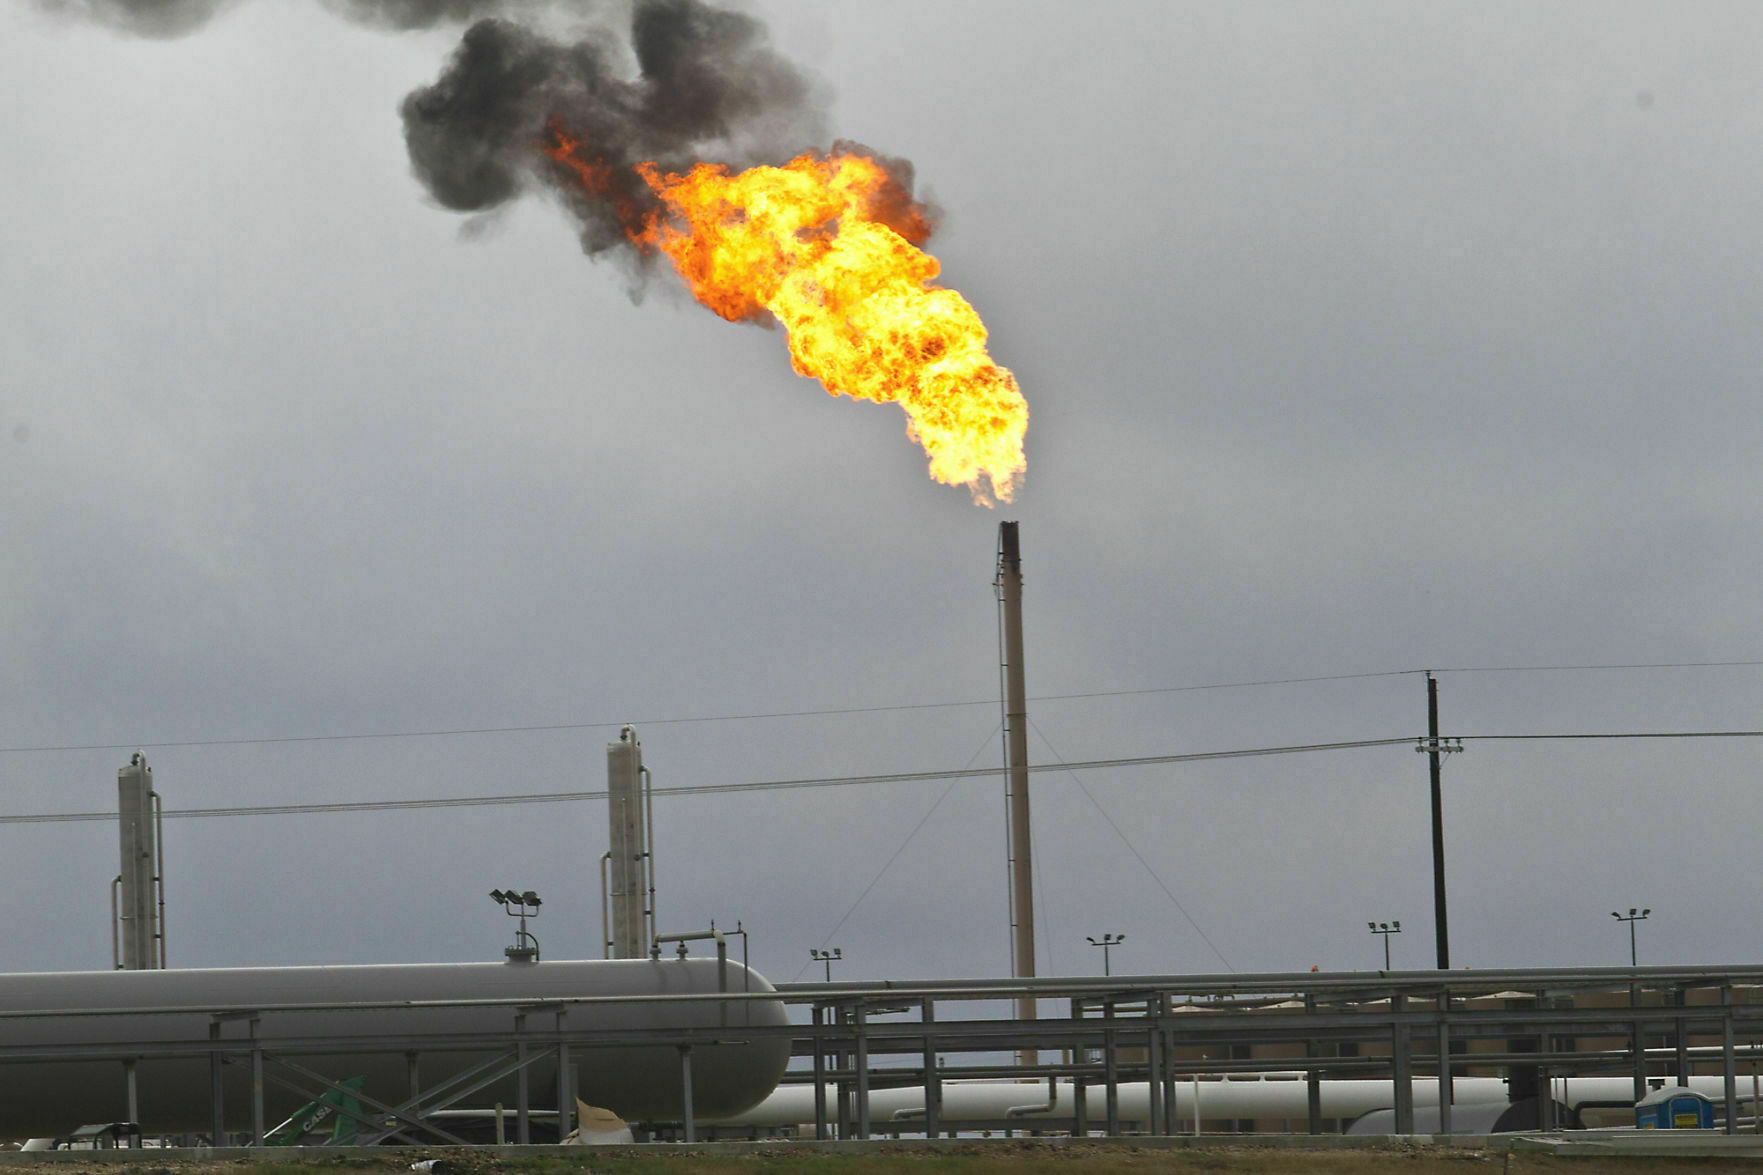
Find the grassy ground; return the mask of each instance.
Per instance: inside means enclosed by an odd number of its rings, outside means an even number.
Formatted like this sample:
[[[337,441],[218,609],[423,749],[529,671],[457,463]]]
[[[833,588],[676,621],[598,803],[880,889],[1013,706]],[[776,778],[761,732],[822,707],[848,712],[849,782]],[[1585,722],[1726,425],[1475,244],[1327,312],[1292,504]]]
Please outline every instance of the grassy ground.
[[[1114,1172],[1267,1175],[1470,1175],[1477,1172],[1505,1175],[1663,1175],[1668,1172],[1714,1175],[1763,1173],[1761,1160],[1627,1157],[1570,1158],[1545,1154],[1395,1145],[1374,1149],[1316,1150],[1228,1147],[1161,1150],[1074,1146],[1052,1148],[991,1143],[950,1152],[849,1155],[791,1152],[788,1148],[731,1156],[601,1153],[568,1158],[506,1159],[487,1154],[437,1151],[434,1175],[1106,1175]],[[83,1162],[65,1159],[46,1164],[46,1175],[384,1175],[409,1175],[411,1154],[324,1160],[268,1164],[257,1160],[173,1160],[163,1163]]]

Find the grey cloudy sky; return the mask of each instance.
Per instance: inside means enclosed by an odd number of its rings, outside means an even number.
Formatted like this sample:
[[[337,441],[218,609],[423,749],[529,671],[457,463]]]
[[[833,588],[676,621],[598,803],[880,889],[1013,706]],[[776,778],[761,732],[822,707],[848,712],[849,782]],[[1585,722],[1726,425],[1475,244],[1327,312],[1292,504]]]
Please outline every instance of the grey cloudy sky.
[[[1,8],[0,190],[0,814],[105,810],[127,751],[29,748],[636,721],[660,788],[996,763],[995,523],[1022,521],[1030,693],[1047,696],[1438,668],[1446,734],[1758,729],[1763,667],[1468,674],[1461,668],[1761,660],[1758,541],[1763,11],[1752,5],[755,3],[777,49],[819,80],[827,131],[909,159],[946,216],[930,245],[1029,398],[1028,475],[1018,502],[994,513],[929,480],[897,408],[835,400],[791,372],[780,334],[725,323],[658,282],[635,304],[618,266],[584,258],[564,210],[536,194],[476,222],[433,205],[409,171],[397,107],[438,75],[462,28],[384,32],[302,0],[241,0],[186,36],[147,38],[21,0]],[[1117,971],[1363,968],[1382,960],[1365,920],[1401,918],[1397,965],[1432,962],[1425,759],[1404,747],[1035,777],[1044,974],[1095,969],[1084,935],[1125,932]],[[1609,910],[1648,904],[1642,962],[1756,962],[1756,745],[1746,741],[1473,743],[1445,775],[1455,965],[1617,964],[1627,945]],[[166,828],[173,965],[486,959],[506,940],[489,888],[537,888],[548,957],[596,955],[604,806],[595,802],[389,814],[174,820]],[[846,979],[1007,972],[1001,783],[987,779],[663,799],[657,813],[661,921],[673,928],[744,920],[761,971],[796,978],[811,947],[841,945]],[[152,749],[168,808],[599,789],[611,726],[555,732]],[[1033,756],[1078,760],[1420,734],[1424,679],[1410,675],[1034,703]],[[8,893],[0,970],[107,967],[112,824],[0,825]],[[661,720],[949,702],[975,705],[758,720]],[[556,29],[625,19],[608,6],[542,16]]]

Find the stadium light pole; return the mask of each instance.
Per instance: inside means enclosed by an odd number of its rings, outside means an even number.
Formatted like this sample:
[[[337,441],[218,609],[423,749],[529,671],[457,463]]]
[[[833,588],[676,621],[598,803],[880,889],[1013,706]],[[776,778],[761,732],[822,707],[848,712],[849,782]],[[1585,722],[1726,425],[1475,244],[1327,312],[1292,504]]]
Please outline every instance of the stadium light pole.
[[[811,947],[810,953],[813,960],[824,963],[826,981],[830,983],[830,968],[832,961],[842,961],[842,948],[835,947],[830,952]]]
[[[1368,927],[1373,934],[1382,936],[1385,960],[1385,971],[1390,970],[1390,949],[1389,936],[1401,933],[1400,921],[1380,923],[1368,921]]]
[[[1646,920],[1650,912],[1650,908],[1641,909],[1638,913],[1632,906],[1626,916],[1612,910],[1612,917],[1621,922],[1627,923],[1630,932],[1631,946],[1631,967],[1637,966],[1635,923],[1641,920]]]
[[[1110,957],[1111,946],[1124,942],[1124,934],[1106,933],[1099,939],[1093,936],[1086,936],[1088,941],[1092,946],[1102,948],[1104,952],[1104,973],[1105,977],[1111,976]]]

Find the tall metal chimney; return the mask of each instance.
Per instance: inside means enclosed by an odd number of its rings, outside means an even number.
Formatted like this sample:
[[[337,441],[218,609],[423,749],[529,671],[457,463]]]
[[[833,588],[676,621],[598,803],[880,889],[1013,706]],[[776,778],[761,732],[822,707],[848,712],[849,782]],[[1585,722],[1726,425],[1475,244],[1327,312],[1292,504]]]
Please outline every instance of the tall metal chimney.
[[[605,931],[605,951],[608,957],[626,959],[648,957],[654,936],[653,884],[651,850],[652,817],[649,811],[649,773],[642,763],[641,747],[633,727],[624,726],[617,741],[607,746],[610,848],[603,860],[603,884],[609,896],[610,908]]]
[[[1026,978],[1036,976],[1035,961],[1031,831],[1028,772],[1026,697],[1021,600],[1022,586],[1018,523],[1000,522],[998,567],[996,583],[1001,612],[1002,665],[1005,701],[1004,732],[1008,776],[1007,801],[1013,977]],[[1036,1000],[1026,997],[1017,1000],[1018,1019],[1036,1018]],[[1037,1062],[1033,1052],[1023,1053],[1024,1064]]]
[[[160,853],[162,822],[158,795],[153,789],[153,773],[143,754],[137,751],[117,774],[121,872],[113,883],[113,963],[117,969],[137,970],[165,968],[164,903]]]

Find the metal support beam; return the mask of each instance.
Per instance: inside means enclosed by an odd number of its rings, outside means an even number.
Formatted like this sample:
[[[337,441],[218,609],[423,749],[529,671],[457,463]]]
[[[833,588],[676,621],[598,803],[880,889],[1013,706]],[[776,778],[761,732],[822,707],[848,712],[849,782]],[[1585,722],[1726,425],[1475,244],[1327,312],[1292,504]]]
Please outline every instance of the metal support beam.
[[[418,1091],[401,1104],[390,1108],[388,1112],[404,1121],[416,1124],[438,1135],[446,1134],[427,1123],[427,1119],[439,1111],[447,1109],[504,1079],[516,1070],[523,1071],[531,1065],[552,1055],[553,1048],[544,1048],[535,1053],[522,1054],[520,1049],[506,1050],[450,1076],[428,1089]],[[382,1129],[377,1121],[370,1124],[378,1130],[359,1139],[357,1145],[375,1145],[394,1134],[408,1138],[401,1128]],[[318,1079],[328,1087],[340,1090],[340,1084],[325,1078]],[[271,1056],[271,1062],[286,1064]]]
[[[1166,1133],[1161,1092],[1162,1049],[1161,1031],[1154,1025],[1146,1034],[1147,1060],[1148,1064],[1147,1101],[1148,1119],[1147,1128],[1150,1136],[1160,1136]]]
[[[1105,1134],[1109,1137],[1119,1136],[1120,1131],[1118,1058],[1117,1053],[1117,1029],[1110,1026],[1103,1029],[1105,1101]],[[1113,1010],[1111,1003],[1106,1014],[1112,1018]]]
[[[939,1133],[942,1094],[935,1038],[930,1030],[935,1021],[935,1001],[926,997],[921,1003],[921,1021],[925,1027],[923,1050],[925,1133],[927,1139],[937,1137]]]
[[[815,1030],[813,1037],[813,1069],[816,1139],[826,1140],[829,1136],[827,1111],[825,1049],[819,1030],[823,1023],[824,1009],[817,1003],[812,1009],[812,1020]]]
[[[211,1144],[217,1147],[225,1145],[224,1087],[222,1076],[223,1055],[216,1046],[210,1053],[211,1139]],[[221,1024],[219,1020],[211,1020],[209,1028],[209,1040],[217,1043],[221,1038]]]
[[[1088,1137],[1088,1119],[1087,1088],[1084,1077],[1080,1074],[1074,1074],[1072,1080],[1074,1125],[1073,1132],[1076,1137]],[[1069,1000],[1069,1018],[1074,1024],[1085,1019],[1084,1002],[1074,997]],[[1080,1064],[1087,1064],[1089,1060],[1089,1051],[1077,1043],[1071,1054],[1071,1060]]]
[[[125,1078],[126,1110],[127,1120],[132,1123],[139,1124],[138,1081],[135,1058],[124,1059],[123,1063]]]
[[[1738,1103],[1735,1046],[1735,1029],[1733,1015],[1733,990],[1731,986],[1723,986],[1720,993],[1721,1001],[1722,1053],[1725,1113],[1725,1134],[1737,1134]],[[1757,1107],[1753,1107],[1753,1115],[1760,1112]]]
[[[869,1118],[869,1044],[866,1028],[866,1008],[860,1002],[854,1010],[856,1085],[856,1138],[868,1139],[870,1135]]]
[[[838,1123],[836,1137],[842,1141],[855,1136],[853,1083],[849,1071],[850,1055],[841,1042],[834,1052],[834,1067],[839,1075],[836,1083]],[[840,1006],[834,1012],[842,1033],[851,1020],[850,1009]]]
[[[525,1013],[516,1013],[515,1021],[517,1073],[516,1130],[517,1142],[521,1145],[529,1145],[531,1141],[530,1128],[530,1100],[527,1062],[528,1047],[522,1036],[525,1030],[526,1017]]]
[[[407,1107],[393,1106],[373,1097],[360,1089],[346,1089],[341,1084],[287,1057],[264,1053],[264,1060],[270,1066],[287,1070],[321,1088],[346,1093],[367,1107],[367,1111],[355,1112],[340,1102],[331,1107],[337,1114],[350,1117],[371,1128],[380,1126],[380,1122],[367,1115],[372,1113],[392,1118],[406,1127],[419,1132],[427,1132],[453,1145],[466,1145],[463,1139],[410,1113]],[[313,1100],[311,1090],[279,1076],[266,1068],[264,1077],[267,1082],[288,1089],[309,1100]],[[396,1126],[384,1130],[361,1145],[372,1145],[381,1138],[403,1134],[403,1128]]]
[[[1399,1019],[1391,1019],[1394,1127],[1396,1134],[1409,1135],[1414,1134],[1414,1110],[1412,1076],[1411,1045],[1407,1023]],[[1399,991],[1391,996],[1391,1010],[1398,1015],[1405,1010],[1405,998]]]
[[[1320,1071],[1313,1067],[1306,1070],[1307,1093],[1307,1126],[1309,1135],[1320,1135],[1322,1131]],[[1314,1038],[1305,1040],[1305,1055],[1307,1059],[1315,1059],[1323,1055],[1319,1043]],[[1316,1002],[1314,994],[1306,994],[1304,998],[1304,1009],[1306,1017],[1315,1015]]]
[[[682,1092],[683,1115],[682,1119],[683,1141],[687,1143],[697,1142],[693,1097],[692,1054],[692,1045],[680,1045],[679,1049]]]
[[[560,1039],[557,1045],[557,1136],[560,1142],[573,1128],[575,1101],[570,1049],[567,1039]],[[560,1038],[565,1035],[567,1024],[567,1007],[559,1007],[556,1013],[555,1027]]]
[[[1437,1001],[1439,1020],[1437,1033],[1438,1071],[1439,1134],[1448,1135],[1452,1133],[1453,1085],[1449,1022],[1450,1000],[1448,994],[1441,994]]]
[[[1640,985],[1630,983],[1629,988],[1629,1005],[1635,1012],[1630,1040],[1633,1058],[1634,1100],[1638,1102],[1644,1098],[1648,1092],[1644,1033],[1644,1024],[1638,1012],[1640,1004]]]
[[[252,1100],[252,1145],[261,1148],[264,1144],[265,1127],[264,1084],[265,1080],[264,1067],[264,1052],[259,1046],[251,1050],[250,1060],[251,1066]]]
[[[1172,1135],[1176,1133],[1176,1095],[1173,1071],[1173,1059],[1174,1045],[1170,1030],[1166,1024],[1160,1030],[1163,1036],[1162,1061],[1162,1071],[1159,1078],[1164,1106],[1164,1132]],[[1166,1003],[1166,999],[1160,999],[1160,1003]]]

